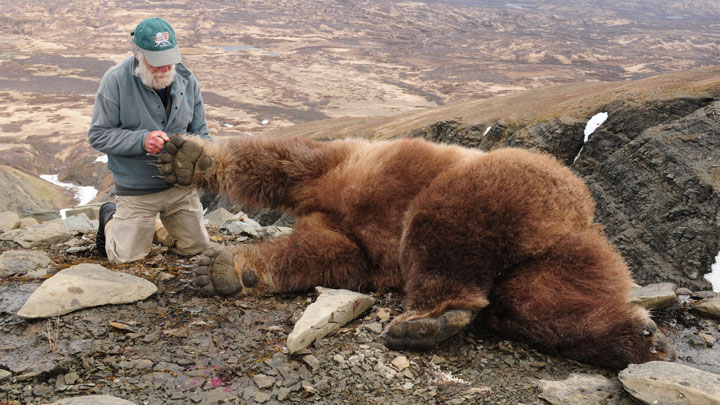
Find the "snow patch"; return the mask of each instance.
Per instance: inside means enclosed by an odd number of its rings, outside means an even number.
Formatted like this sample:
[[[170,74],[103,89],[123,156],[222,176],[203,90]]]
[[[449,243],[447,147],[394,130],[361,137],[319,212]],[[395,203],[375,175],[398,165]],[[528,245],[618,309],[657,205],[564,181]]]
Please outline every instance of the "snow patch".
[[[584,148],[584,145],[588,140],[591,134],[603,123],[607,120],[608,116],[608,112],[600,112],[602,113],[595,114],[586,124],[584,132],[584,143],[575,158],[573,163],[577,161]]]
[[[97,189],[91,186],[80,186],[69,183],[60,182],[57,174],[53,175],[40,175],[39,177],[44,180],[56,185],[62,187],[75,191],[75,199],[79,201],[78,207],[84,205],[91,201],[98,193]],[[60,210],[60,214],[63,219],[65,218],[65,213],[67,209]]]
[[[493,126],[488,126],[484,132],[482,136],[484,137],[490,130],[492,127]]]
[[[720,252],[719,252],[715,259],[715,263],[712,266],[712,271],[704,276],[706,280],[712,284],[714,292],[720,292]]]

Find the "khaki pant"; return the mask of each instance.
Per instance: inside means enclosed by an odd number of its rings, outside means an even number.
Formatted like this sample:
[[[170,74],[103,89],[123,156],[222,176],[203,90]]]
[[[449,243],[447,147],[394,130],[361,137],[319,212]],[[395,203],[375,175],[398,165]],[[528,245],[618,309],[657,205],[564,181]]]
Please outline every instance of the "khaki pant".
[[[105,228],[106,236],[106,251],[110,262],[114,263],[134,261],[143,258],[150,252],[156,229],[155,223],[157,215],[160,214],[160,220],[172,239],[170,243],[174,252],[181,255],[194,255],[199,253],[210,245],[209,235],[203,224],[203,210],[196,189],[175,187],[158,193],[135,196],[116,196],[116,212]]]

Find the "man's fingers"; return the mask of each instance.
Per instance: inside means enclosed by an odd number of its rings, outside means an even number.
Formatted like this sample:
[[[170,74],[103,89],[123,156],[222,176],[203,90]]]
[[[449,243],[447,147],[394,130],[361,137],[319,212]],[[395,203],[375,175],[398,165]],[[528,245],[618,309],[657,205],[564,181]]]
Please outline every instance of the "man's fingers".
[[[170,140],[166,133],[162,132],[161,131],[159,135],[163,142],[163,143],[168,141]]]

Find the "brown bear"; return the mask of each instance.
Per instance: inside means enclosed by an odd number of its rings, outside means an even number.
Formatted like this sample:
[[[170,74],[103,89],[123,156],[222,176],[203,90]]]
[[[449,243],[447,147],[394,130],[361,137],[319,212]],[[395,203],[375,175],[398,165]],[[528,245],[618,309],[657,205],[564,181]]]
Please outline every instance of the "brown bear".
[[[673,360],[676,355],[645,310],[627,303],[633,279],[623,259],[609,243],[600,225],[594,222],[594,202],[585,184],[554,158],[526,150],[507,148],[486,153],[457,146],[434,144],[420,139],[371,142],[353,139],[320,142],[311,140],[247,137],[211,142],[173,136],[160,157],[159,171],[168,184],[197,186],[250,206],[274,207],[291,212],[297,219],[291,234],[255,244],[211,249],[201,255],[195,267],[195,282],[203,295],[283,293],[306,290],[318,285],[356,290],[397,289],[405,291],[405,313],[393,320],[383,333],[386,344],[393,348],[425,349],[454,335],[476,318],[485,318],[487,326],[512,339],[527,342],[545,351],[615,369],[652,360]]]

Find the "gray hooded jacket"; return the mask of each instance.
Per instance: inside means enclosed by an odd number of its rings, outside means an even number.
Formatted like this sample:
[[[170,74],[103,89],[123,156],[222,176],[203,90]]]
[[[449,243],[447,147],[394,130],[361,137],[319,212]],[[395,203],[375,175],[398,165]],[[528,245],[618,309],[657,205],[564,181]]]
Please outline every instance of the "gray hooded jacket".
[[[177,133],[183,134],[187,133],[208,137],[208,132],[202,98],[198,84],[193,74],[182,64],[176,64],[176,75],[172,83],[170,94],[171,104],[170,115],[167,115],[161,99],[153,89],[143,84],[139,77],[134,75],[134,70],[137,65],[135,57],[131,56],[107,71],[102,79],[95,101],[91,124],[88,135],[91,146],[95,149],[108,155],[108,168],[112,171],[115,184],[121,189],[137,190],[138,195],[144,192],[154,192],[169,188],[161,179],[153,179],[152,176],[158,174],[157,168],[146,163],[157,161],[155,157],[147,156],[144,147],[144,138],[149,131],[162,130],[169,135]]]

